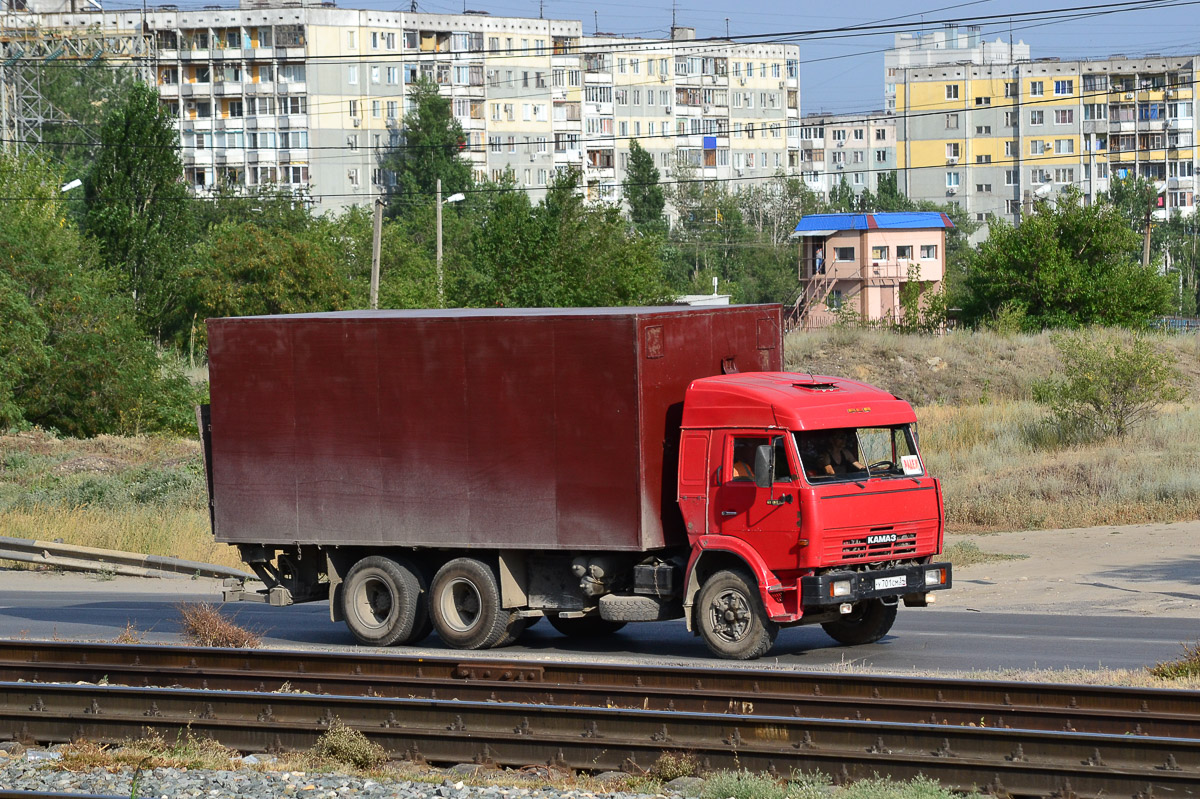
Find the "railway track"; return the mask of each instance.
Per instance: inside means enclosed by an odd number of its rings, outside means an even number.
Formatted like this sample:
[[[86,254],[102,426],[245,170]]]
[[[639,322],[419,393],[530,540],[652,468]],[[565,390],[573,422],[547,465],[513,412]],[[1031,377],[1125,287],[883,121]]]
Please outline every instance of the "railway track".
[[[664,668],[359,654],[214,650],[173,647],[0,642],[0,736],[53,743],[82,737],[111,742],[142,735],[148,726],[167,734],[188,729],[244,751],[305,749],[336,719],[358,728],[395,754],[437,762],[551,763],[577,769],[648,769],[663,751],[690,752],[709,768],[742,768],[781,773],[816,769],[846,780],[887,773],[901,780],[923,774],[956,788],[985,788],[1020,796],[1200,796],[1200,692],[802,673],[768,670]]]

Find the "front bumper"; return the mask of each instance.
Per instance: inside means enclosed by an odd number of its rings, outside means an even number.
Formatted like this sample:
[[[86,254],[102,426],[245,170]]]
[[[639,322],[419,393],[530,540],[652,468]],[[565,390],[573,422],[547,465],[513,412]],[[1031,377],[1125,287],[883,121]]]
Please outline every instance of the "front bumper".
[[[807,608],[836,605],[874,598],[898,597],[951,588],[951,564],[947,562],[863,572],[851,571],[831,572],[815,576],[801,578],[801,604]],[[927,574],[941,569],[941,581],[927,581]],[[849,582],[848,591],[844,584]]]

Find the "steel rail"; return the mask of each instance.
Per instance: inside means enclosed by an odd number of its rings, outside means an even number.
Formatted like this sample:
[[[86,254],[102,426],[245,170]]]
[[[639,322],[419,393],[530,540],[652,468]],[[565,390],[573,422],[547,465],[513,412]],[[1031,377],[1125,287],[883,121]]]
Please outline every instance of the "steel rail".
[[[114,684],[269,692],[277,691],[565,705],[587,705],[692,712],[866,719],[880,721],[1192,738],[1200,715],[1200,691],[975,681],[740,669],[701,669],[546,662],[481,660],[467,656],[431,658],[389,655],[183,648],[179,647],[22,641],[0,643],[0,679],[45,682],[106,682]]]
[[[40,742],[59,742],[80,738],[112,743],[142,736],[149,727],[169,736],[190,733],[212,737],[241,752],[307,749],[336,718],[365,733],[392,753],[435,762],[485,762],[517,766],[543,762],[576,769],[648,769],[663,751],[691,753],[707,768],[733,768],[784,774],[794,770],[819,770],[843,780],[866,778],[878,772],[901,780],[924,774],[954,789],[986,788],[1015,795],[1099,797],[1150,795],[1200,796],[1200,739],[1021,730],[834,719],[630,709],[356,696],[314,695],[134,687],[0,682],[0,734]]]

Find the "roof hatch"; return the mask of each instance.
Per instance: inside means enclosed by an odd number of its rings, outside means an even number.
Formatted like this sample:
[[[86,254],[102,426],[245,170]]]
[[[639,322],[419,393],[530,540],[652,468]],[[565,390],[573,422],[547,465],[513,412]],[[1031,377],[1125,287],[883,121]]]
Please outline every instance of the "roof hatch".
[[[826,392],[839,391],[842,389],[837,384],[829,382],[822,382],[812,381],[810,382],[793,382],[793,387],[809,391],[821,393]]]

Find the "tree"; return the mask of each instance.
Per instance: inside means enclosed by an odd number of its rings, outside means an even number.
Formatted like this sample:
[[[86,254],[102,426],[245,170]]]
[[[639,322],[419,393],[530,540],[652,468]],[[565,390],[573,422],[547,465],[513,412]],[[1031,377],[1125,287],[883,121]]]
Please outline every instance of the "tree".
[[[348,275],[343,256],[344,244],[336,240],[331,226],[315,224],[302,231],[293,231],[278,227],[264,227],[251,220],[223,223],[214,228],[198,249],[194,263],[185,274],[190,288],[189,305],[191,320],[199,322],[193,333],[198,346],[202,346],[206,335],[201,320],[210,317],[295,313],[341,310],[347,306],[350,294]]]
[[[1135,335],[1130,339],[1110,331],[1096,331],[1092,333],[1057,334],[1051,337],[1062,364],[1060,373],[1034,385],[1034,396],[1038,402],[1048,405],[1057,426],[1068,437],[1093,438],[1125,435],[1131,427],[1154,415],[1164,402],[1179,402],[1186,394],[1177,386],[1182,377],[1171,354],[1156,351],[1151,341],[1143,335]]]
[[[96,243],[82,236],[68,218],[60,190],[62,174],[35,157],[0,155],[0,197],[21,199],[4,201],[5,224],[0,226],[0,339],[0,426],[32,423],[82,437],[102,433],[134,433],[158,430],[194,431],[193,405],[198,397],[173,359],[160,357],[137,323],[131,297],[118,290],[118,280],[100,261]]]
[[[857,210],[858,206],[857,198],[845,175],[842,175],[839,182],[831,189],[828,202],[830,210],[834,212],[851,212]]]
[[[654,164],[653,157],[635,139],[630,141],[629,164],[623,186],[631,220],[639,229],[656,228],[662,225],[665,200],[663,190],[659,183],[660,173]]]
[[[877,192],[874,197],[874,209],[879,212],[900,212],[914,210],[916,206],[910,199],[899,190],[897,173],[893,171],[880,173],[877,179]]]
[[[467,143],[463,129],[453,115],[450,98],[441,96],[437,84],[423,77],[410,87],[409,98],[412,109],[404,118],[403,143],[383,157],[383,167],[395,172],[397,179],[397,193],[406,197],[431,199],[435,193],[437,180],[441,179],[443,196],[465,191],[470,187],[472,179],[471,164],[460,156]]]
[[[180,267],[191,238],[188,191],[182,180],[182,171],[173,119],[159,103],[156,88],[136,83],[120,106],[112,110],[101,129],[101,147],[85,180],[85,229],[99,244],[103,261],[119,275],[121,287],[134,300],[134,307],[146,330],[162,341],[166,335],[169,318],[181,299]]]
[[[1170,282],[1154,270],[1145,270],[1131,254],[1136,251],[1137,236],[1111,204],[1084,206],[1080,192],[1072,189],[1061,194],[1055,207],[1043,200],[1036,205],[1036,213],[1015,227],[1003,221],[993,221],[988,240],[981,245],[968,268],[964,284],[963,313],[968,322],[981,323],[995,318],[1004,309],[1022,311],[1029,329],[1072,327],[1090,324],[1137,326],[1168,309],[1172,294]]]

